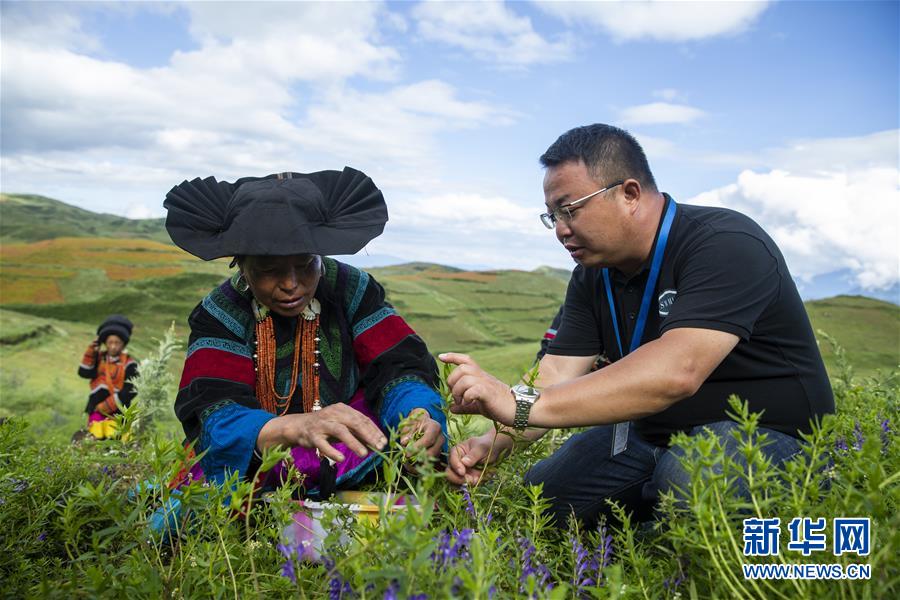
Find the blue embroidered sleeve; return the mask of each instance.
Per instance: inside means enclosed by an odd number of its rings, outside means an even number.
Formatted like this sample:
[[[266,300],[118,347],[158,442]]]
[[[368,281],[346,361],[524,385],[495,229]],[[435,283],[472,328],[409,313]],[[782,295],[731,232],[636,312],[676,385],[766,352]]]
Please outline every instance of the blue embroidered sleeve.
[[[258,435],[263,426],[276,416],[263,410],[252,409],[230,402],[204,416],[201,434],[198,445],[198,452],[207,452],[200,461],[206,478],[218,483],[224,482],[229,472],[238,472],[242,478],[246,476],[248,467],[255,448]]]
[[[441,408],[441,398],[431,387],[416,381],[405,381],[391,388],[385,395],[382,406],[380,418],[383,427],[396,429],[402,419],[406,417],[414,408],[423,408],[429,413],[430,417],[440,424],[445,441],[443,450],[446,451],[448,437],[446,418]]]

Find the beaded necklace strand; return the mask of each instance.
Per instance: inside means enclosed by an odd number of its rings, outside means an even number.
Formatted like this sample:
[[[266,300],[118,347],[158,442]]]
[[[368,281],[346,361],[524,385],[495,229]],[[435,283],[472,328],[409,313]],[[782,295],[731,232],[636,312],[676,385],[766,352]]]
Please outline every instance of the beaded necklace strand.
[[[281,416],[287,413],[297,386],[298,370],[301,377],[303,410],[307,413],[321,409],[319,394],[320,352],[318,346],[320,341],[319,332],[319,316],[321,309],[319,301],[314,298],[297,319],[295,331],[290,386],[287,395],[279,394],[276,387],[276,343],[273,320],[269,311],[259,306],[254,299],[254,312],[257,316],[254,360],[256,375],[256,394],[262,408],[270,413]]]

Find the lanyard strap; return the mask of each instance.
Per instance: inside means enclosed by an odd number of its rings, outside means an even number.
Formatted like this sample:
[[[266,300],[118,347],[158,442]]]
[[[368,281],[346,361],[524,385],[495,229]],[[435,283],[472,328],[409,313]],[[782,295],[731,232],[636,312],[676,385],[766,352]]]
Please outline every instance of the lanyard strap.
[[[616,339],[621,358],[638,348],[641,344],[648,316],[651,299],[655,291],[656,285],[661,269],[661,265],[669,234],[676,211],[676,202],[670,198],[653,252],[649,276],[645,286],[638,318],[628,351],[624,353],[619,328],[618,319],[607,267],[602,270],[602,275],[609,306]]]

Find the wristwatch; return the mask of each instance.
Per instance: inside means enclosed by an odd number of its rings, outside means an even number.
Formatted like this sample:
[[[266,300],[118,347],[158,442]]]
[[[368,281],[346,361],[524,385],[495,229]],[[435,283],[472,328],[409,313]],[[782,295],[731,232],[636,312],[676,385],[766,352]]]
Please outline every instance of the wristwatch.
[[[522,384],[511,387],[511,391],[516,403],[516,407],[513,426],[518,430],[524,430],[528,425],[529,415],[533,404],[540,398],[541,393],[538,389]]]

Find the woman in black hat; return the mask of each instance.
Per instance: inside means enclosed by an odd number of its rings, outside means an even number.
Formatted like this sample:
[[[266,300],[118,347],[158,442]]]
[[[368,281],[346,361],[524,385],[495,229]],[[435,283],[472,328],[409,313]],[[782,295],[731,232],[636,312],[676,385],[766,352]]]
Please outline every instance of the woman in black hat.
[[[362,480],[379,462],[374,451],[386,445],[385,432],[412,414],[400,441],[421,447],[435,457],[446,447],[446,422],[436,390],[437,368],[423,341],[385,300],[383,288],[367,273],[327,257],[331,254],[354,254],[382,232],[388,216],[382,193],[366,175],[348,167],[340,171],[282,174],[227,183],[210,178],[181,183],[166,195],[167,229],[175,244],[205,260],[231,256],[239,271],[208,294],[190,315],[191,337],[175,409],[189,441],[196,441],[195,451],[205,453],[199,465],[207,478],[222,482],[230,471],[245,477],[256,474],[261,450],[277,444],[290,448],[295,466],[306,475],[306,494],[323,497],[337,486],[347,487]],[[265,475],[266,484],[277,484],[287,467],[280,465]]]
[[[121,315],[111,315],[98,327],[97,335],[85,352],[78,370],[80,376],[91,380],[90,385],[91,389],[85,411],[88,415],[88,432],[98,439],[113,437],[116,433],[116,423],[114,415],[120,412],[123,406],[129,406],[136,393],[131,382],[138,375],[138,363],[124,350],[131,337],[133,325],[129,319]]]

